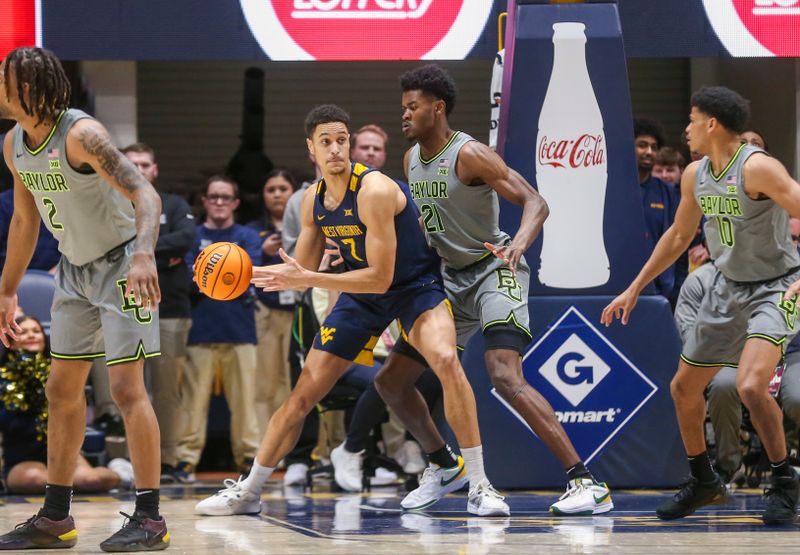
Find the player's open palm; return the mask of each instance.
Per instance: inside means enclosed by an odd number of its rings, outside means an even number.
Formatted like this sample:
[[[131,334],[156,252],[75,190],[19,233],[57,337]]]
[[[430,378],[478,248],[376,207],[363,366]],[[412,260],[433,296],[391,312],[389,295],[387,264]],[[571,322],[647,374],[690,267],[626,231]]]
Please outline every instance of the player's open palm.
[[[601,323],[608,327],[615,319],[619,319],[623,325],[627,325],[630,315],[638,300],[638,294],[629,289],[627,289],[618,296],[608,305],[604,309],[601,315]]]
[[[127,287],[126,296],[133,295],[136,305],[143,308],[155,310],[161,301],[157,270],[154,257],[150,255],[135,253],[127,277]]]
[[[255,286],[261,288],[266,291],[279,291],[289,289],[305,288],[305,279],[307,272],[296,260],[290,256],[281,248],[278,253],[285,262],[282,264],[278,264],[253,268],[253,277],[251,281]]]
[[[10,340],[17,340],[17,333],[21,331],[20,327],[16,322],[14,317],[17,307],[17,297],[15,293],[11,295],[0,295],[0,340],[5,347],[10,347]]]

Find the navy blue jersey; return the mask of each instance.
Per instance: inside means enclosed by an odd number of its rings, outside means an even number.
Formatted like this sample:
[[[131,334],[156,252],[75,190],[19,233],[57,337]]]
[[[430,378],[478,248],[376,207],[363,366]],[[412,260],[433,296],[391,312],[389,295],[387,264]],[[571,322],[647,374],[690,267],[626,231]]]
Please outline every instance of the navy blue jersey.
[[[360,218],[357,201],[359,191],[365,175],[375,170],[358,163],[352,163],[350,184],[340,204],[333,210],[325,209],[324,198],[327,188],[324,178],[318,183],[314,202],[313,215],[315,224],[320,227],[325,236],[333,240],[339,246],[346,270],[350,271],[369,267],[366,252],[365,241],[368,230]],[[421,276],[428,274],[438,274],[441,262],[433,250],[429,248],[419,223],[419,213],[412,199],[407,185],[395,182],[406,197],[406,206],[394,219],[397,242],[394,274],[390,289],[394,289],[415,281]]]

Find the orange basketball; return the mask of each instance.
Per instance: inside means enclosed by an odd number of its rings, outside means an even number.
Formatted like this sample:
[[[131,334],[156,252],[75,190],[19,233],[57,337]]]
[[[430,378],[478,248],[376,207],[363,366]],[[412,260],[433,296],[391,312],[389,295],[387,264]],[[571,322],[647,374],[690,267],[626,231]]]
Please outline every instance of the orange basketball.
[[[240,296],[248,289],[252,275],[252,262],[247,252],[237,245],[229,242],[217,242],[206,247],[198,256],[195,263],[195,280],[201,292],[211,298],[218,300],[231,300]]]

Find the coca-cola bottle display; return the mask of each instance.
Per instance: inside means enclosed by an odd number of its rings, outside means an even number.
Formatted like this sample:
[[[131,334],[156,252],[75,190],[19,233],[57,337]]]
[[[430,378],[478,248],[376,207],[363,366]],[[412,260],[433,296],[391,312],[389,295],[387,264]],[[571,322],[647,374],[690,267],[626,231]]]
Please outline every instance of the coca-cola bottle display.
[[[585,24],[576,22],[562,22],[553,24],[554,63],[551,76],[539,119],[536,151],[536,182],[539,191],[548,204],[551,213],[544,224],[539,281],[548,287],[572,289],[595,287],[605,284],[609,278],[609,260],[604,241],[603,228],[607,178],[607,156],[603,120],[587,69]]]

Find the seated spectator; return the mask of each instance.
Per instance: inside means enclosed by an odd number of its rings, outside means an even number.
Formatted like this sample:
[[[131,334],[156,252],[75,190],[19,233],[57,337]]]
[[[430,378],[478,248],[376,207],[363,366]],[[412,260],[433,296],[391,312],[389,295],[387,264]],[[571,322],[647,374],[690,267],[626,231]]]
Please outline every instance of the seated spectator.
[[[255,318],[257,339],[255,407],[260,437],[264,434],[267,424],[275,411],[288,396],[290,389],[289,350],[292,323],[295,305],[295,291],[268,292],[257,290]],[[268,175],[263,188],[263,216],[259,219],[246,225],[257,231],[262,241],[260,261],[254,259],[254,264],[263,266],[283,263],[277,252],[282,246],[283,217],[288,200],[297,188],[293,176],[285,169],[274,169]]]
[[[749,144],[763,149],[768,152],[768,145],[764,135],[757,131],[752,130],[748,130],[743,132],[740,136],[742,143]]]
[[[16,321],[22,330],[12,344],[11,350],[3,354],[0,381],[15,383],[16,398],[4,395],[0,399],[0,431],[3,437],[3,471],[8,490],[13,493],[24,494],[44,494],[47,478],[47,422],[47,403],[45,395],[45,384],[50,371],[50,359],[43,328],[38,320],[29,316],[21,316]],[[105,492],[119,485],[121,480],[121,475],[106,467],[92,467],[83,456],[79,454],[73,484],[74,491],[92,493]],[[110,463],[123,468],[132,476],[132,469],[129,462],[116,460]]]
[[[652,174],[656,153],[664,145],[663,132],[658,124],[648,119],[638,118],[634,120],[634,143],[641,193],[647,244],[651,252],[660,238],[673,223],[680,198],[676,188],[656,177]],[[675,291],[680,290],[680,284],[676,284],[676,268],[673,264],[654,280],[656,292],[669,299]]]
[[[677,150],[671,147],[665,146],[660,148],[656,154],[652,172],[653,176],[673,185],[679,189],[681,177],[686,165],[683,155]]]

